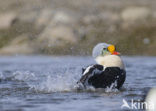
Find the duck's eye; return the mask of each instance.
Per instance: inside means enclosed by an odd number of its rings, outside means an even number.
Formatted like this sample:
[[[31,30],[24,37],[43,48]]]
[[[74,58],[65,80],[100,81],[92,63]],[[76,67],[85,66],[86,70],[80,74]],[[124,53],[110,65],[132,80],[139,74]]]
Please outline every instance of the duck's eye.
[[[103,48],[103,50],[107,50],[107,48]]]

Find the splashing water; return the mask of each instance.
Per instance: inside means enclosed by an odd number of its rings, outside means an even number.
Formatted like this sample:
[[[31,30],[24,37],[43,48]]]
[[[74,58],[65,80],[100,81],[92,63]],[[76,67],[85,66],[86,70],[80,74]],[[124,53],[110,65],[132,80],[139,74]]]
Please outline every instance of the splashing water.
[[[45,79],[40,80],[40,77],[37,77],[37,74],[27,71],[17,71],[13,72],[11,76],[7,77],[5,77],[1,72],[0,75],[0,79],[4,80],[8,80],[8,78],[13,81],[21,81],[26,83],[30,89],[35,91],[38,92],[50,93],[51,92],[62,92],[77,91],[79,89],[80,91],[80,89],[84,91],[90,91],[94,92],[96,91],[101,91],[101,90],[105,92],[115,92],[118,90],[114,88],[115,83],[110,86],[112,87],[108,87],[105,89],[97,89],[97,90],[93,87],[91,86],[87,86],[86,89],[82,88],[79,88],[79,86],[77,84],[78,79],[80,75],[78,71],[77,73],[78,69],[77,71],[76,69],[74,73],[70,73],[68,68],[67,71],[63,74],[54,74],[56,75],[50,74],[46,74],[43,76]]]
[[[89,86],[87,90],[77,91],[76,84],[77,80],[79,80],[81,76],[81,68],[95,63],[91,57],[70,57],[66,56],[60,57],[35,56],[29,57],[0,57],[0,111],[17,111],[21,110],[28,111],[44,111],[42,110],[51,111],[55,110],[58,111],[66,110],[71,111],[79,111],[81,110],[86,111],[95,110],[99,111],[103,111],[103,109],[107,111],[121,111],[122,100],[124,99],[128,101],[128,103],[131,99],[138,100],[142,100],[143,97],[145,97],[147,90],[151,87],[156,86],[156,79],[155,75],[156,71],[154,70],[156,67],[156,58],[152,57],[124,57],[124,62],[126,65],[127,75],[127,79],[124,85],[125,88],[118,91],[118,90],[113,89],[113,83],[112,87],[104,89],[95,89]]]
[[[4,79],[3,75],[0,71],[0,80],[3,79]]]
[[[45,74],[38,74],[32,73],[28,71],[25,72],[19,71],[14,72],[13,75],[14,80],[22,81],[26,82],[28,86],[29,86],[31,90],[33,90],[37,92],[42,92],[46,93],[55,92],[64,92],[75,91],[76,88],[75,87],[76,83],[78,79],[81,75],[80,74],[80,68],[76,68],[73,70],[72,68],[72,72],[70,68],[65,68],[64,73],[63,72],[59,72],[59,70],[54,73],[51,73],[49,72]],[[33,81],[35,82],[30,82]]]
[[[37,85],[30,85],[30,88],[36,90],[34,91],[49,92],[47,93],[52,92],[61,92],[72,91],[74,89],[74,85],[75,85],[77,80],[72,76],[74,74],[67,74],[63,75],[59,75],[53,76],[48,75],[45,81],[43,81]]]
[[[84,90],[89,91],[95,92],[96,91],[101,91],[101,89],[96,90],[94,87],[90,86],[88,86],[84,89],[85,88],[80,88],[77,82],[79,79],[81,75],[81,71],[80,71],[82,67],[77,67],[79,68],[72,69],[72,73],[70,68],[65,68],[64,73],[63,72],[61,73],[58,71],[54,73],[51,73],[49,72],[45,74],[39,74],[28,71],[19,71],[11,72],[13,73],[9,76],[4,76],[4,75],[1,71],[0,76],[0,80],[6,80],[19,81],[23,82],[27,84],[30,90],[33,90],[37,92],[42,92],[46,93],[55,92],[62,92],[79,91],[77,90],[86,91]],[[105,88],[107,89],[102,89],[102,91],[107,92],[115,92],[118,90],[113,88],[114,84],[112,84],[111,87]]]
[[[28,81],[32,80],[36,80],[36,78],[35,74],[28,71],[25,72],[17,71],[15,72],[14,72],[12,77],[13,77],[14,80],[25,81],[25,82]]]

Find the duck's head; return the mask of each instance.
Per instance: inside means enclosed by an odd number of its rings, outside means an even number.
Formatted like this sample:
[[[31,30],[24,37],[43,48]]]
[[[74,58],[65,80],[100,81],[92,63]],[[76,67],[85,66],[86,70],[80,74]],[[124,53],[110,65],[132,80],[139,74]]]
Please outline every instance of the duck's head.
[[[114,45],[105,43],[100,43],[96,45],[93,49],[92,55],[97,63],[106,67],[119,67],[123,69],[124,67],[123,63],[120,57],[119,58],[120,53],[116,51],[116,49]]]
[[[116,51],[116,49],[114,45],[105,43],[100,43],[96,45],[93,49],[92,56],[95,58],[99,56],[113,55],[120,55],[120,53]]]

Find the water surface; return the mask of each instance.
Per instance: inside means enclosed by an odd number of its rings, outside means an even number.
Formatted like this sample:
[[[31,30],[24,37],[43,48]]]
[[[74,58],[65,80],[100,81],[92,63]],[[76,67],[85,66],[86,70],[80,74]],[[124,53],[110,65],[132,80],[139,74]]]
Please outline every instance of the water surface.
[[[88,65],[96,63],[91,57],[69,56],[56,57],[44,56],[10,56],[6,57],[0,57],[0,111],[61,111],[96,111],[121,111],[126,109],[121,109],[121,105],[123,104],[123,98],[130,103],[132,99],[137,100],[143,100],[146,94],[149,89],[156,86],[156,75],[155,77],[156,69],[156,57],[123,57],[124,62],[126,66],[127,76],[126,81],[122,89],[118,91],[109,90],[103,91],[77,91],[74,87],[77,81],[81,76],[81,68]]]

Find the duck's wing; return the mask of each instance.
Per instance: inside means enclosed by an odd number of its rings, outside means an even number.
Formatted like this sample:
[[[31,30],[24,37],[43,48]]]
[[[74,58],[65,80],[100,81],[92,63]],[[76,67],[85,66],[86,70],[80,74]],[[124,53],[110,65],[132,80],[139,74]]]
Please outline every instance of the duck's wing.
[[[88,79],[94,75],[98,75],[99,74],[103,71],[104,67],[102,65],[96,64],[95,65],[91,65],[87,67],[82,69],[82,76],[78,82],[77,81],[78,85],[80,83],[84,85],[84,86],[88,84]]]
[[[100,88],[113,87],[119,89],[123,84],[125,80],[126,74],[127,73],[123,70],[117,67],[107,67],[106,69],[99,74],[95,74],[88,79],[88,84],[90,84],[96,88]]]
[[[105,68],[101,65],[97,64],[93,65],[90,65],[86,67],[82,68],[82,75],[84,75],[90,71],[92,71],[92,67],[93,69],[97,69],[101,71]]]

